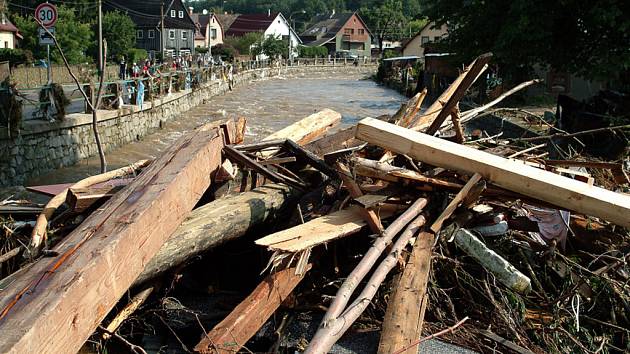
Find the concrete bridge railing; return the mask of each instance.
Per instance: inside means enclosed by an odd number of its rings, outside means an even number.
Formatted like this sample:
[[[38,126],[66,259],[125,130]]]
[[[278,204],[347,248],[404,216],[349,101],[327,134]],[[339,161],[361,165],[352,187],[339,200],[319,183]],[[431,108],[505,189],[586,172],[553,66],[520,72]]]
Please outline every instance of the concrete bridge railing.
[[[63,120],[51,122],[40,120],[24,121],[18,136],[10,137],[6,127],[0,127],[0,187],[23,184],[28,179],[62,167],[73,165],[79,161],[97,154],[97,149],[91,129],[92,114],[76,113],[67,115]],[[214,96],[226,93],[229,89],[228,84],[223,77],[206,82],[194,89],[187,89],[164,96],[156,97],[144,103],[142,108],[135,105],[126,105],[116,110],[98,110],[98,126],[103,146],[106,152],[125,144],[135,141],[161,127],[166,122],[176,118],[188,110],[209,100]],[[375,63],[360,64],[356,66],[349,62],[344,65],[338,62],[313,63],[302,63],[291,66],[278,65],[242,70],[233,76],[233,86],[247,84],[257,79],[296,74],[314,75],[328,73],[358,73],[368,75],[374,74],[377,67]]]

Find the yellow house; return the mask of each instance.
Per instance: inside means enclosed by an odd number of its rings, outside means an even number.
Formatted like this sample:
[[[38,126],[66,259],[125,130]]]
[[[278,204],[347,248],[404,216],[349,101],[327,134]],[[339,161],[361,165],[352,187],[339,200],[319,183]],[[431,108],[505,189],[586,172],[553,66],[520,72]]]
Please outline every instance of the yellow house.
[[[8,18],[4,13],[0,13],[0,48],[16,49],[17,40],[22,38],[17,28]]]
[[[435,22],[431,22],[426,25],[413,37],[403,44],[403,56],[417,56],[422,58],[424,55],[424,48],[426,44],[437,41],[441,38],[446,37],[448,32],[446,23],[439,27],[435,27]]]

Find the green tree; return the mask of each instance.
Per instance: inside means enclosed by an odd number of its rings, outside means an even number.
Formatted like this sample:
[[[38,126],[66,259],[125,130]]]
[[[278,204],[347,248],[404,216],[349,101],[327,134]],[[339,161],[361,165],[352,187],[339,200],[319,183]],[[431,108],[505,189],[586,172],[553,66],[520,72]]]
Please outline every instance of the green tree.
[[[108,12],[103,15],[103,37],[107,40],[108,50],[108,56],[112,58],[119,58],[122,56],[128,56],[130,52],[135,46],[135,39],[136,27],[131,18],[127,15],[117,11]]]
[[[239,37],[235,37],[225,38],[224,42],[238,51],[239,54],[244,55],[257,55],[251,50],[254,45],[262,40],[263,34],[260,32],[251,32]]]
[[[360,12],[367,25],[375,36],[379,45],[380,52],[383,53],[383,39],[398,39],[402,38],[403,29],[407,20],[403,12],[403,4],[401,0],[385,0],[378,7],[375,3],[374,6],[361,8]]]
[[[263,54],[272,59],[276,59],[280,57],[286,57],[288,53],[288,42],[283,40],[282,40],[280,36],[276,37],[271,36],[267,36],[260,45],[261,50]]]
[[[89,24],[78,21],[73,10],[64,5],[58,7],[58,20],[55,26],[56,30],[55,34],[68,60],[72,64],[81,63],[92,60],[85,55],[93,40],[93,35],[92,30]],[[19,29],[24,38],[21,43],[21,47],[32,52],[35,58],[41,59],[46,57],[46,53],[45,46],[40,46],[38,42],[38,25],[32,16],[26,17],[18,16],[14,16],[13,21]],[[51,48],[51,58],[53,62],[58,63],[62,62],[61,56],[55,48]]]
[[[630,69],[630,18],[627,11],[627,2],[623,0],[606,0],[600,1],[578,0],[553,1],[517,0],[507,2],[500,0],[471,1],[466,0],[426,0],[426,16],[440,24],[448,22],[451,26],[445,44],[451,52],[458,53],[458,62],[467,61],[480,53],[492,51],[504,74],[514,81],[519,81],[536,64],[548,64],[559,70],[566,70],[588,78],[608,80],[621,74],[627,76]]]

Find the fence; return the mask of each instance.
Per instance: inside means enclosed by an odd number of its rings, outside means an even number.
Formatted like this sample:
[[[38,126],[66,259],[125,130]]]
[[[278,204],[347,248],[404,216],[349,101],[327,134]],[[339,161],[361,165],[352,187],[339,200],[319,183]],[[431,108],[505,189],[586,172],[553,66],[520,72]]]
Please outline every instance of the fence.
[[[18,89],[38,88],[47,84],[47,68],[43,67],[19,67],[11,69],[11,75],[12,79],[17,85]],[[53,65],[51,68],[52,81],[61,84],[70,84],[74,82],[66,67],[62,65]],[[96,81],[96,71],[94,65],[82,64],[80,65],[71,65],[72,70],[81,81],[88,81],[91,78]],[[118,66],[112,65],[108,65],[105,70],[106,76],[106,80],[116,80],[118,77]]]
[[[229,77],[229,66],[212,66],[191,68],[177,71],[165,66],[163,72],[158,71],[149,77],[135,78],[118,80],[118,67],[112,66],[107,68],[103,90],[102,101],[98,109],[115,109],[122,105],[139,105],[171,93],[191,89],[195,90],[213,80],[222,80],[227,81]],[[35,120],[40,119],[53,120],[68,113],[90,113],[85,101],[68,74],[66,82],[61,81],[62,86],[53,87],[45,84],[29,88],[17,88],[17,92],[13,91],[6,87],[0,87],[0,97],[14,97],[20,101],[21,120]],[[266,68],[284,68],[290,66],[342,66],[375,64],[375,60],[364,59],[357,61],[329,58],[309,58],[307,59],[296,59],[292,62],[263,60],[259,61],[237,61],[233,68],[233,74],[245,71]],[[18,80],[14,75],[25,75],[26,80],[31,79],[26,75],[41,75],[41,79],[46,80],[45,67],[38,73],[39,68],[20,68],[25,70],[11,73],[14,82]],[[89,97],[97,92],[98,88],[95,77],[92,82],[83,82],[82,87]],[[0,126],[9,126],[9,120],[0,113]],[[56,83],[60,83],[60,77],[53,74]],[[64,112],[56,112],[56,107],[60,107]],[[68,72],[66,68],[56,67],[57,71],[62,69]],[[62,101],[64,97],[68,99],[65,105]],[[61,89],[64,95],[54,91]],[[85,70],[85,67],[78,67],[79,70]],[[56,105],[51,105],[54,99]]]

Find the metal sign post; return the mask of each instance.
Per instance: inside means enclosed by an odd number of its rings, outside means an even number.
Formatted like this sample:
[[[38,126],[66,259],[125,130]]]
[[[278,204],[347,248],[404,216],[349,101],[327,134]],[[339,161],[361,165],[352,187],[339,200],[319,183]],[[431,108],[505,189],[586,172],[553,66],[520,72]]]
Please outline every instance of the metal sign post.
[[[46,2],[46,3],[39,4],[35,10],[35,17],[39,20],[43,27],[47,28],[54,36],[55,30],[54,26],[58,18],[56,6]],[[47,45],[47,81],[49,85],[52,80],[51,70],[50,49],[50,45],[54,45],[54,41],[52,38],[43,28],[38,28],[39,40],[39,45]]]

